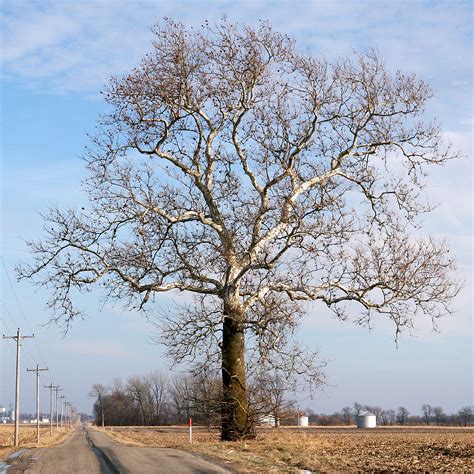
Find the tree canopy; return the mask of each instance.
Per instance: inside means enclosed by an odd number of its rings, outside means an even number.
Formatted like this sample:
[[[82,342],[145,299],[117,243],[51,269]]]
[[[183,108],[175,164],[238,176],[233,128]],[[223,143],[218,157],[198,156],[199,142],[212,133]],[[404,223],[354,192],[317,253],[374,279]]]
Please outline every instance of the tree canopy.
[[[343,320],[350,316],[359,324],[369,324],[375,313],[392,319],[396,333],[411,327],[417,314],[435,320],[446,313],[460,286],[452,276],[455,266],[446,243],[415,236],[420,214],[430,210],[421,195],[428,168],[458,156],[449,146],[443,147],[439,126],[423,120],[424,106],[433,95],[429,86],[411,74],[388,70],[377,52],[371,51],[332,63],[298,51],[292,39],[273,31],[267,22],[255,28],[225,21],[193,30],[169,20],[154,26],[153,50],[127,75],[112,78],[103,95],[111,110],[102,118],[85,157],[90,177],[84,183],[91,205],[85,209],[52,209],[47,216],[43,240],[29,243],[35,263],[20,268],[20,274],[52,289],[51,305],[60,321],[69,322],[80,313],[71,300],[73,293],[97,284],[110,297],[141,308],[162,292],[188,292],[197,296],[194,304],[185,305],[165,322],[165,339],[171,355],[180,362],[202,355],[223,365],[223,439],[233,439],[250,433],[246,400],[244,351],[246,340],[255,364],[268,364],[321,381],[319,373],[288,338],[298,324],[304,301],[320,301]]]

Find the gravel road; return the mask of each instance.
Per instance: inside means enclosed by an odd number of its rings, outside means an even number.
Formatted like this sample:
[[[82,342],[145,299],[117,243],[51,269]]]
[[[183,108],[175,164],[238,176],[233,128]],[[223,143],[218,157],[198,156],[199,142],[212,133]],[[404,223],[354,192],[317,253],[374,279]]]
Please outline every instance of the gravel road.
[[[84,426],[78,428],[63,445],[50,448],[26,449],[8,460],[6,473],[57,474],[73,473],[78,474],[133,474],[162,473],[201,474],[228,473],[233,472],[198,457],[178,450],[172,449],[127,446],[114,441],[105,434]]]

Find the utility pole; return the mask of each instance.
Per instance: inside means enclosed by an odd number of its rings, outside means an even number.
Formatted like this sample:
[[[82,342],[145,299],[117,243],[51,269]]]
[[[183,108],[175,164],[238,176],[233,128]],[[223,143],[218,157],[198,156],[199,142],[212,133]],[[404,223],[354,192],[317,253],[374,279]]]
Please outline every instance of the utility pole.
[[[49,419],[50,429],[50,436],[52,436],[52,432],[53,414],[53,390],[58,386],[54,386],[51,381],[51,384],[48,386],[44,386],[44,388],[49,388],[50,390],[50,415]]]
[[[67,398],[67,397],[63,395],[62,395],[58,398],[62,401],[60,402],[61,406],[61,409],[60,424],[61,429],[63,426],[63,410],[65,401],[63,400]]]
[[[69,427],[72,427],[72,421],[73,413],[72,404],[70,401],[68,404],[69,411],[68,409],[69,421]]]
[[[66,427],[69,428],[70,424],[70,401],[66,402]]]
[[[19,410],[20,380],[20,354],[21,340],[28,338],[34,338],[34,334],[30,336],[21,336],[19,327],[18,327],[16,336],[2,336],[3,339],[15,339],[17,344],[16,357],[16,377],[15,400],[15,421],[14,444],[15,446],[19,446],[19,418],[20,414]]]
[[[39,416],[40,414],[39,389],[39,380],[40,372],[43,371],[48,371],[48,368],[39,368],[39,366],[37,363],[36,369],[27,369],[28,372],[35,372],[36,374],[36,415],[37,437],[37,443],[41,442],[40,441]]]
[[[67,427],[67,403],[69,402],[65,401],[63,402],[64,404],[64,427]]]
[[[56,422],[56,430],[58,427],[58,392],[64,390],[59,388],[59,385],[54,387],[55,393],[55,404]]]

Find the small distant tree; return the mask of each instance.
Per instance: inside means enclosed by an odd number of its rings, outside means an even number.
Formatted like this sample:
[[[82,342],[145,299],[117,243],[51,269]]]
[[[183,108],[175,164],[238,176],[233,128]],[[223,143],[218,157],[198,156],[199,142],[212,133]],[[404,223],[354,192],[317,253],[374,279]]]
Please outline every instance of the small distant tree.
[[[136,425],[140,423],[140,416],[139,411],[133,398],[120,378],[116,378],[113,382],[108,394],[104,399],[104,408],[108,415],[108,424],[125,426],[130,425]]]
[[[316,424],[318,415],[317,414],[314,410],[308,407],[304,410],[308,417],[309,424],[312,425]]]
[[[424,420],[427,425],[431,424],[430,423],[431,417],[433,413],[433,409],[431,405],[427,404],[423,404],[421,408]]]
[[[165,376],[159,371],[154,371],[147,374],[143,378],[144,382],[147,389],[150,409],[150,416],[154,425],[161,424],[167,424],[168,416],[168,406],[169,402],[168,395],[168,384]]]
[[[346,406],[341,410],[343,422],[344,424],[348,425],[352,424],[353,419],[352,410],[350,407]]]
[[[138,407],[140,414],[141,424],[145,426],[151,424],[149,409],[149,394],[146,385],[141,377],[133,376],[128,379],[127,386],[127,392],[132,398],[135,403]]]
[[[474,415],[474,408],[471,406],[468,406],[461,408],[458,413],[458,415],[463,426],[468,426],[466,425],[470,424],[473,419]]]
[[[446,416],[442,408],[443,407],[434,407],[433,406],[432,411],[434,418],[435,421],[438,426],[446,419]]]
[[[215,371],[207,371],[205,370],[199,373],[192,372],[188,375],[177,376],[172,379],[169,391],[170,406],[172,406],[179,422],[188,421],[191,417],[194,422],[203,424],[209,427],[214,427],[219,425],[221,418],[220,410],[222,401],[222,388]]]
[[[388,415],[389,423],[391,425],[394,425],[396,421],[396,414],[395,410],[391,409],[387,411]]]
[[[249,386],[249,392],[250,410],[256,422],[266,416],[270,415],[273,420],[275,428],[286,418],[294,416],[296,401],[291,396],[291,391],[287,381],[283,379],[282,375],[277,372],[259,371],[251,380]]]
[[[94,384],[90,392],[89,396],[96,398],[96,404],[98,408],[98,412],[100,416],[99,422],[103,428],[105,425],[104,398],[108,393],[108,388],[101,384]],[[96,421],[97,423],[97,418]]]
[[[188,375],[180,375],[172,378],[170,386],[170,403],[176,419],[180,423],[186,422],[193,416],[193,379]]]
[[[397,411],[397,415],[396,416],[397,422],[401,425],[405,425],[408,419],[409,413],[409,411],[404,407],[399,407]]]
[[[85,156],[89,173],[85,186],[91,205],[79,210],[52,209],[45,217],[45,239],[29,243],[34,261],[19,268],[19,274],[53,290],[49,304],[56,320],[67,324],[81,313],[73,302],[77,292],[87,292],[93,285],[105,291],[105,296],[142,309],[165,292],[195,294],[196,303],[175,312],[165,326],[163,338],[171,356],[180,362],[198,357],[221,366],[221,440],[233,440],[255,437],[248,406],[246,348],[256,347],[251,366],[265,361],[278,366],[283,355],[289,370],[306,374],[307,384],[318,385],[320,369],[292,337],[302,317],[304,301],[316,301],[331,309],[341,321],[351,316],[358,325],[369,325],[375,313],[392,320],[396,337],[420,315],[434,322],[450,310],[450,303],[460,287],[453,278],[454,264],[446,243],[429,238],[419,239],[412,230],[419,224],[418,216],[431,209],[420,196],[428,167],[445,163],[458,154],[442,144],[439,126],[423,120],[424,108],[433,94],[431,88],[411,74],[390,71],[375,51],[332,62],[296,51],[294,41],[262,22],[257,28],[224,22],[192,31],[170,20],[154,28],[153,49],[133,71],[112,79],[104,94],[109,107]]]
[[[127,382],[126,392],[132,396],[140,411],[142,422],[145,425],[150,425],[167,424],[169,415],[168,399],[169,393],[168,388],[168,384],[164,376],[157,370],[146,375],[130,377]]]
[[[366,411],[373,413],[375,416],[376,414],[377,423],[381,422],[381,416],[383,409],[379,406],[371,406],[367,405],[364,407]]]
[[[364,410],[364,406],[361,404],[357,402],[354,402],[352,412],[353,412],[353,416],[355,417],[361,414]]]
[[[381,414],[380,415],[380,423],[383,425],[390,425],[394,423],[395,415],[393,410],[382,410]]]

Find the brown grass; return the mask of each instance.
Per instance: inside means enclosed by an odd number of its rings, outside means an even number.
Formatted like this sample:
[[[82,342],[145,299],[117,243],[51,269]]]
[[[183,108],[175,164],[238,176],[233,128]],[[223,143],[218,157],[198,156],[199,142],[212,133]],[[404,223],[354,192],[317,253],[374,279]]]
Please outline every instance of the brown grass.
[[[53,429],[52,437],[49,434],[49,427],[40,427],[40,443],[36,444],[36,425],[20,425],[20,429],[19,433],[20,437],[20,444],[19,448],[14,447],[14,425],[0,425],[0,459],[3,459],[11,453],[19,449],[24,448],[47,447],[60,444],[66,440],[72,432],[72,428]]]
[[[348,428],[319,428],[297,429],[285,428],[260,430],[255,441],[220,443],[217,431],[196,430],[193,437],[194,443],[190,447],[187,431],[182,428],[148,428],[114,427],[105,429],[106,433],[120,442],[135,445],[178,448],[194,452],[231,465],[241,472],[297,472],[302,470],[330,472],[339,471],[430,471],[474,472],[473,455],[474,430],[450,428],[430,429],[425,428],[360,430]]]

